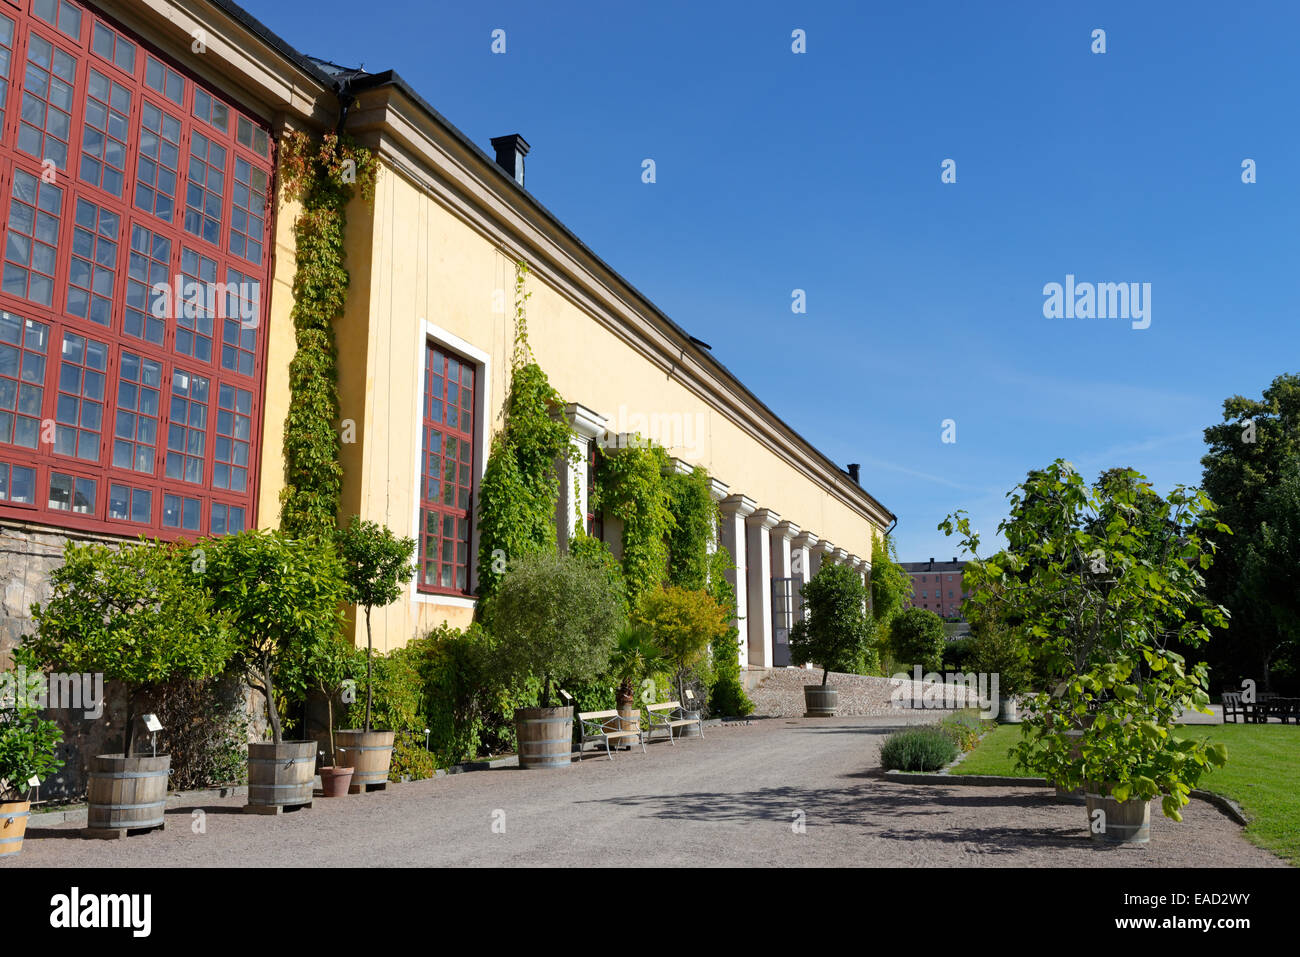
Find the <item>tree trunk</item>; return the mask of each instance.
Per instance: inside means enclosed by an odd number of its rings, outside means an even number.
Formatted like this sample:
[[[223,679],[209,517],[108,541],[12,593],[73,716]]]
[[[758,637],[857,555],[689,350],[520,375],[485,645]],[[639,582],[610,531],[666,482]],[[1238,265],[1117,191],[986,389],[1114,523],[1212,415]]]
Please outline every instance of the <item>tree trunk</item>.
[[[550,694],[551,680],[549,674],[543,676],[542,699],[540,705],[543,709],[551,707],[551,694]]]
[[[282,729],[273,687],[273,679],[269,662],[263,663],[262,674],[264,683],[263,690],[267,706],[268,716],[271,726],[273,743],[278,744],[282,743]]]
[[[125,757],[130,757],[134,743],[135,696],[135,692],[130,692],[127,697],[124,733],[123,753]]]
[[[821,683],[822,686],[825,687],[827,683],[828,677],[828,667],[824,667],[823,672],[823,677]]]
[[[368,733],[371,731],[373,690],[372,681],[372,660],[373,648],[371,632],[370,606],[365,606],[365,617],[367,633],[367,693],[364,731]]]
[[[333,720],[333,697],[332,693],[326,692],[329,748],[328,763],[332,765],[334,763],[335,747]]]

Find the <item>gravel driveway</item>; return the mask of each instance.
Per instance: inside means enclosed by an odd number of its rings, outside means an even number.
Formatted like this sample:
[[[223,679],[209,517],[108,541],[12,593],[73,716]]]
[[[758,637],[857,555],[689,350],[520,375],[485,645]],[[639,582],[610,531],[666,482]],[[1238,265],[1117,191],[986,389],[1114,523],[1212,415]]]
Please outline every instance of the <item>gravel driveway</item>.
[[[22,855],[0,867],[158,866],[399,866],[456,865],[1003,866],[1285,866],[1273,855],[1246,842],[1238,826],[1209,804],[1193,800],[1179,825],[1153,811],[1151,844],[1124,848],[1097,846],[1088,839],[1084,808],[1056,803],[1047,789],[898,784],[884,779],[879,767],[879,742],[900,717],[832,719],[768,719],[744,726],[706,727],[706,738],[650,745],[648,754],[620,752],[612,763],[593,753],[580,765],[557,771],[497,769],[393,786],[386,792],[315,802],[314,808],[274,817],[239,814],[240,798],[201,804],[207,833],[193,833],[194,807],[170,809],[165,830],[112,842],[81,840],[72,826],[30,827]]]

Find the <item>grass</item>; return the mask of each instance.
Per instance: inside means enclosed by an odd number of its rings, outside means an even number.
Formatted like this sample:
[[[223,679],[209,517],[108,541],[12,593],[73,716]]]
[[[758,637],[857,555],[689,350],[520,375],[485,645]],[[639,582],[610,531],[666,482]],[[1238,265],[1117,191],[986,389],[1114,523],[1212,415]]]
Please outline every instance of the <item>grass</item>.
[[[1199,787],[1236,800],[1250,822],[1245,833],[1252,842],[1295,864],[1300,864],[1300,756],[1300,725],[1230,725],[1180,726],[1179,735],[1185,737],[1208,737],[1211,742],[1224,742],[1228,751],[1228,765],[1212,770],[1201,779]],[[981,774],[1023,777],[1032,775],[1013,769],[1013,761],[1006,753],[1020,738],[1019,726],[1002,725],[985,735],[977,748],[952,770],[954,774]]]

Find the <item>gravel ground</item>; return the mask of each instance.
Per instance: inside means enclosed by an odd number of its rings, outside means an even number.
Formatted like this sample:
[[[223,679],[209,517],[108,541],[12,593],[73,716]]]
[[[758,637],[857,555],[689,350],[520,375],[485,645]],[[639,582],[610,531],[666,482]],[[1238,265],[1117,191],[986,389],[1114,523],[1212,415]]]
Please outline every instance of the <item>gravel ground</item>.
[[[1124,848],[1097,846],[1088,839],[1083,807],[1056,803],[1048,789],[911,785],[888,782],[879,769],[879,744],[889,729],[917,715],[887,718],[767,719],[744,726],[706,727],[706,738],[650,745],[648,754],[621,752],[613,762],[592,754],[582,764],[558,771],[490,770],[394,786],[385,792],[315,802],[315,807],[275,817],[241,814],[242,798],[203,803],[205,833],[193,833],[194,807],[169,810],[166,830],[115,841],[83,840],[72,826],[31,827],[22,854],[0,868],[104,866],[440,866],[453,865],[1004,866],[1285,866],[1273,855],[1248,843],[1233,822],[1205,802],[1193,800],[1179,825],[1153,812],[1151,844]],[[800,819],[806,824],[802,834],[791,828]]]

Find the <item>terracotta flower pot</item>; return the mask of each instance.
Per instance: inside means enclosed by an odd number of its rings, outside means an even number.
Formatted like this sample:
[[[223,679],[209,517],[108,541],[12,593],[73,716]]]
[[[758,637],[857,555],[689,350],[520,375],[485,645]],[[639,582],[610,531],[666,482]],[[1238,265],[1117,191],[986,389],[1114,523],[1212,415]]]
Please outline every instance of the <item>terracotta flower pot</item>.
[[[347,796],[354,769],[350,767],[339,767],[327,766],[321,768],[319,772],[322,784],[323,796],[328,798]]]

